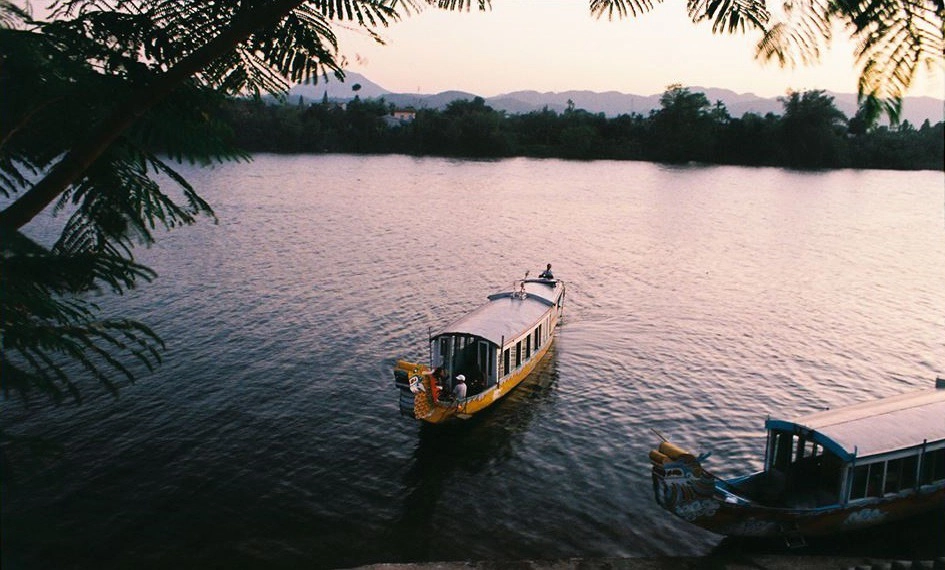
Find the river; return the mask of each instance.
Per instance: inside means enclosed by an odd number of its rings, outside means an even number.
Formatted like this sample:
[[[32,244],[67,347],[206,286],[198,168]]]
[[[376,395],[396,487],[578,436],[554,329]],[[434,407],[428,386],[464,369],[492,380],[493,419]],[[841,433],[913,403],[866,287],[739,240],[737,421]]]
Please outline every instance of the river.
[[[135,250],[139,259],[159,272],[158,280],[120,298],[101,298],[105,311],[145,321],[168,342],[163,365],[112,397],[90,381],[83,382],[84,404],[26,408],[14,397],[2,403],[2,428],[12,435],[57,441],[61,450],[22,467],[3,496],[3,558],[11,568],[274,567],[342,568],[378,562],[543,559],[710,554],[728,543],[663,512],[653,501],[647,452],[659,441],[654,430],[695,451],[713,453],[705,465],[720,476],[740,475],[762,467],[764,418],[795,415],[929,386],[945,371],[945,184],[942,172],[853,171],[803,172],[766,168],[520,159],[472,161],[396,156],[259,156],[250,162],[181,170],[216,210],[218,220],[159,234],[156,246]],[[483,417],[451,429],[429,429],[399,415],[391,368],[397,358],[425,359],[427,334],[548,263],[568,286],[565,315],[551,352],[534,376]]]

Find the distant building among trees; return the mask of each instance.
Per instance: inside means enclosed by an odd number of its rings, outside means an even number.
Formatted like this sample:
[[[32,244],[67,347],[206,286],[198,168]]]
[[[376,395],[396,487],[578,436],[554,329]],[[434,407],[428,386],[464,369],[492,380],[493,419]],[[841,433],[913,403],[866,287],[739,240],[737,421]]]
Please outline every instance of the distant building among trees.
[[[659,107],[646,115],[630,112],[613,117],[586,111],[571,103],[562,113],[547,109],[515,115],[495,110],[481,98],[455,100],[441,110],[394,106],[383,99],[353,99],[344,107],[327,102],[305,106],[273,104],[244,100],[232,100],[224,118],[233,128],[237,144],[251,152],[317,153],[393,153],[481,158],[519,156],[594,159],[642,160],[673,163],[689,162],[817,169],[841,168],[910,169],[945,169],[944,124],[926,121],[918,128],[907,121],[898,126],[878,125],[876,114],[862,110],[850,119],[837,108],[833,97],[821,91],[796,92],[780,98],[784,113],[748,113],[733,118],[722,101],[711,102],[704,94],[675,84],[662,93]]]

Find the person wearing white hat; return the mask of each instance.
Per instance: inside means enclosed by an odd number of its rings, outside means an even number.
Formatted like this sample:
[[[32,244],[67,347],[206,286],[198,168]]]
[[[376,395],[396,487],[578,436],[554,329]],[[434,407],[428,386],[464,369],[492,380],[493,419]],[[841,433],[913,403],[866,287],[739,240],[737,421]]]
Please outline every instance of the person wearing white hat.
[[[452,394],[455,400],[461,400],[465,398],[467,391],[467,387],[465,383],[465,376],[461,374],[456,376],[455,381],[455,385]]]

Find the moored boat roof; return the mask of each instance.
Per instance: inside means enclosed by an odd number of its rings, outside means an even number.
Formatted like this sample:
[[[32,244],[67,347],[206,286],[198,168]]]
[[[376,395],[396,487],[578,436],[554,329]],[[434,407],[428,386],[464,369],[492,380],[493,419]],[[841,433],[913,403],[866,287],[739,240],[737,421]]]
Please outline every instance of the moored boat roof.
[[[812,430],[821,436],[817,438],[834,452],[848,460],[855,456],[862,458],[917,446],[927,442],[945,441],[945,388],[933,388],[811,414],[789,421],[769,419],[766,425],[767,429]]]
[[[525,280],[525,297],[519,296],[517,292],[504,292],[488,296],[490,301],[451,323],[443,329],[437,332],[436,336],[447,334],[466,334],[478,336],[500,346],[503,340],[509,341],[516,338],[534,325],[554,305],[564,286],[560,281]]]

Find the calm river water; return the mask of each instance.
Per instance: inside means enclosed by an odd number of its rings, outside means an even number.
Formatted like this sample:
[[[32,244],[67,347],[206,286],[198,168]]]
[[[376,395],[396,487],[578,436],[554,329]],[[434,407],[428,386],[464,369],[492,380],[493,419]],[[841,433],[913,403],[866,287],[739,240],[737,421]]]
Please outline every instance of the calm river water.
[[[3,560],[10,568],[271,567],[335,568],[403,561],[699,555],[740,547],[665,514],[653,501],[647,453],[661,433],[696,451],[713,453],[707,466],[724,477],[760,468],[766,415],[790,416],[929,386],[945,369],[945,181],[942,172],[810,171],[517,159],[482,162],[396,156],[260,156],[252,162],[184,172],[216,209],[219,220],[159,235],[158,245],[137,254],[160,274],[156,281],[104,306],[149,323],[168,342],[165,363],[113,398],[87,382],[84,405],[26,411],[16,399],[2,402],[2,428],[15,435],[46,438],[62,444],[61,454],[24,466],[3,494]],[[486,416],[455,429],[426,429],[399,415],[391,368],[397,357],[426,358],[426,335],[547,262],[568,285],[565,317],[552,352],[536,375]],[[917,554],[937,540],[913,542],[911,530],[895,556]],[[876,545],[866,538],[853,550],[866,553]]]

